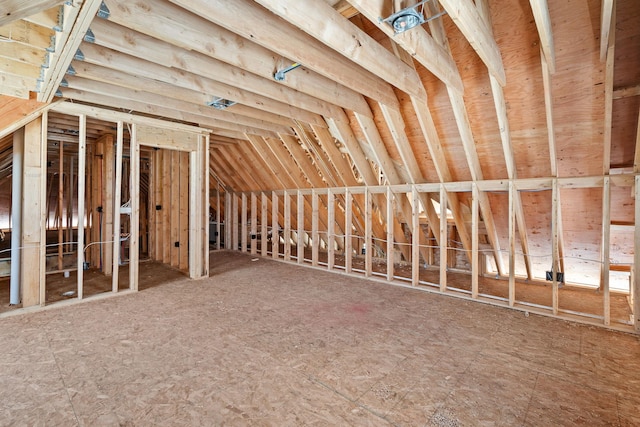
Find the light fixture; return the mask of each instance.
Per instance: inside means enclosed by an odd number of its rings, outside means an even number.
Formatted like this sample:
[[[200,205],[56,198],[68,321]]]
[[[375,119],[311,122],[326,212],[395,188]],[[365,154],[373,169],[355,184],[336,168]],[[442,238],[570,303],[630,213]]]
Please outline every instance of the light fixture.
[[[231,106],[236,104],[237,102],[224,99],[220,97],[214,96],[212,100],[212,101],[206,103],[207,106],[210,106],[215,108],[219,110],[223,110]]]
[[[395,34],[399,34],[430,21],[443,15],[446,12],[439,13],[425,20],[423,6],[418,12],[418,7],[425,5],[423,4],[430,0],[423,0],[412,6],[408,7],[396,12],[384,19],[380,18],[380,22],[388,22],[392,27]]]

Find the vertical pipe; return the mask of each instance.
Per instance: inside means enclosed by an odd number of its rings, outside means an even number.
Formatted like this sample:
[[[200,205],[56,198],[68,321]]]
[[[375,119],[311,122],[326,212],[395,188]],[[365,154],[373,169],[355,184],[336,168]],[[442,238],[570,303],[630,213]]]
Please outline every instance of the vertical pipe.
[[[20,274],[21,258],[22,214],[22,179],[23,171],[24,133],[24,128],[19,129],[13,135],[12,192],[11,247],[11,266],[10,289],[10,305],[16,305],[20,303],[20,284],[21,278]]]

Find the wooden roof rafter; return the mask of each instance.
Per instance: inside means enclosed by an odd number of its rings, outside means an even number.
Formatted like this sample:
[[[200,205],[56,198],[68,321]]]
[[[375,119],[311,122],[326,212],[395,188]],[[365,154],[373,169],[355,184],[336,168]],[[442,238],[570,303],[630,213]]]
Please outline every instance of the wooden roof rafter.
[[[387,104],[397,102],[389,84],[380,78],[336,52],[326,48],[326,45],[263,8],[248,0],[239,0],[231,3],[223,0],[171,0],[172,3],[182,6],[210,21],[274,51],[278,54],[302,64],[306,67],[364,95]],[[340,19],[345,19],[339,14]],[[242,19],[236,18],[242,15]]]
[[[240,69],[273,81],[275,70],[291,64],[270,50],[201,17],[191,14],[179,7],[165,1],[145,1],[132,4],[123,0],[109,0],[114,7],[108,21],[94,22],[92,29],[98,36],[109,40],[112,48],[128,53],[137,51],[139,45],[147,40],[142,34],[186,50],[191,50],[227,63]],[[288,74],[285,80],[277,83],[302,93],[322,100],[331,105],[335,104],[348,109],[362,112],[367,110],[366,102],[359,93],[326,77],[307,69]],[[150,19],[143,21],[136,18],[141,12]],[[159,61],[166,61],[166,55],[159,55]],[[215,40],[207,35],[212,33],[216,34]],[[105,32],[102,28],[109,30]]]

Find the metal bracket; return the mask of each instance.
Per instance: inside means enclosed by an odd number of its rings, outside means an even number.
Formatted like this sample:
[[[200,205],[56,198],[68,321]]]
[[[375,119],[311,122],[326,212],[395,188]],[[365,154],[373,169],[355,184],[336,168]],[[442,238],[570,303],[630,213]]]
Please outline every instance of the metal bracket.
[[[63,78],[60,83],[60,87],[69,87],[68,81],[64,78]]]
[[[223,110],[231,106],[236,104],[237,102],[224,99],[220,97],[216,97],[214,96],[212,101],[206,103],[207,106],[210,106],[215,108],[219,110]]]
[[[73,76],[76,75],[76,71],[75,70],[72,66],[73,65],[69,65],[68,69],[67,70],[66,74]]]
[[[94,34],[90,28],[88,28],[83,40],[89,43],[95,43],[95,41],[96,39]]]
[[[108,19],[110,16],[110,12],[104,1],[102,1],[98,11],[97,14],[97,16],[104,19]]]
[[[80,49],[77,49],[77,51],[75,55],[74,54],[74,59],[79,61],[83,61],[85,60],[85,56],[84,55]]]

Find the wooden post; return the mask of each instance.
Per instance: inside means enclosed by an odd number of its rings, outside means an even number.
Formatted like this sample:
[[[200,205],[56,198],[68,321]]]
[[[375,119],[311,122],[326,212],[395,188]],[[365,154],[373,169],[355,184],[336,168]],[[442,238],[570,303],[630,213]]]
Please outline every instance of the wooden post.
[[[163,218],[162,211],[157,209],[157,207],[161,207],[163,202],[162,193],[162,187],[163,181],[162,177],[163,173],[163,150],[154,150],[153,155],[154,163],[153,168],[156,176],[154,180],[154,205],[152,207],[154,219],[154,226],[153,233],[155,236],[155,243],[154,260],[162,262],[163,254]]]
[[[327,230],[327,242],[328,248],[327,252],[328,256],[328,270],[333,270],[335,261],[335,237],[334,233],[335,217],[335,196],[332,190],[330,188],[327,193],[327,207],[328,211]]]
[[[130,127],[130,180],[129,184],[130,190],[131,209],[130,220],[129,261],[129,288],[134,291],[138,291],[139,273],[139,248],[140,200],[139,190],[140,186],[140,146],[137,140],[137,127],[135,123]]]
[[[64,141],[59,141],[58,189],[58,215],[57,219],[58,235],[58,270],[63,270],[64,242],[63,220],[64,200]]]
[[[239,199],[237,195],[233,194],[232,197],[232,209],[230,221],[230,225],[232,228],[232,250],[236,251],[239,250],[239,234],[238,219]]]
[[[277,259],[279,255],[279,233],[278,212],[279,204],[278,195],[274,192],[272,192],[272,242],[272,258]]]
[[[79,141],[78,164],[78,197],[77,204],[78,208],[77,255],[77,293],[78,299],[83,299],[83,293],[84,254],[85,218],[85,188],[86,150],[86,115],[79,115]]]
[[[421,231],[420,232],[419,217],[419,212],[420,202],[419,195],[414,185],[412,187],[411,193],[412,199],[412,229],[411,233],[412,237],[412,251],[411,255],[412,267],[412,285],[416,287],[419,283],[419,269],[420,265],[419,261],[420,251],[419,243]]]
[[[636,333],[640,335],[640,175],[636,175],[635,178],[635,222],[634,253],[633,281],[631,284],[630,292],[633,296],[633,325]]]
[[[558,202],[559,200],[559,191],[557,178],[553,179],[552,196],[552,273],[552,314],[557,316],[558,312],[559,301],[557,276],[558,268],[558,220],[560,207]]]
[[[251,195],[251,253],[253,255],[257,255],[257,196],[255,192],[252,192]]]
[[[372,274],[372,258],[374,250],[373,251],[372,232],[372,205],[371,194],[369,190],[365,188],[365,243],[366,247],[365,256],[365,276],[369,278]]]
[[[241,252],[247,252],[248,228],[247,220],[248,218],[247,212],[248,208],[247,196],[246,193],[242,193],[241,198],[242,205],[241,210]]]
[[[224,232],[225,242],[225,249],[231,249],[232,247],[231,235],[232,225],[233,222],[231,218],[232,204],[233,193],[228,190],[225,194],[225,214],[224,218],[225,228]]]
[[[191,212],[189,208],[190,206],[190,189],[189,182],[191,178],[189,171],[190,155],[188,152],[179,152],[180,161],[179,166],[180,175],[179,182],[179,230],[178,239],[179,243],[178,252],[179,256],[178,261],[178,266],[180,270],[187,271],[189,268],[189,259],[190,241],[189,236],[190,224],[190,220],[195,220],[197,216],[202,212]],[[201,242],[192,242],[193,250],[200,247]],[[200,178],[197,173],[199,168],[196,170],[192,177],[196,179]]]
[[[386,228],[387,246],[386,250],[387,254],[387,280],[391,282],[394,278],[394,236],[393,223],[394,219],[393,200],[393,193],[390,187],[387,187],[386,196],[387,203],[386,204]]]
[[[319,250],[319,233],[318,229],[319,215],[319,211],[318,194],[315,189],[312,192],[312,266],[318,266]]]
[[[479,232],[479,213],[478,192],[477,183],[473,182],[472,185],[472,254],[471,258],[472,278],[472,298],[477,298],[479,293],[479,240],[478,236]]]
[[[221,201],[220,194],[220,185],[221,184],[217,183],[217,187],[216,208],[216,249],[219,250],[221,249],[221,242],[222,238],[221,229],[221,211],[220,213],[221,206],[220,199]]]
[[[264,258],[268,255],[268,199],[267,194],[263,192],[261,195],[261,254]]]
[[[171,188],[170,192],[171,196],[170,203],[170,219],[171,241],[170,246],[171,250],[170,263],[172,267],[179,267],[180,250],[179,246],[180,242],[180,210],[181,202],[180,189],[181,169],[180,164],[181,162],[182,152],[176,151],[171,151]]]
[[[353,195],[349,189],[345,189],[345,244],[344,248],[345,254],[345,271],[350,274],[352,271],[353,243],[352,238],[352,216],[353,214],[352,209],[353,205],[352,200]]]
[[[284,233],[283,237],[284,243],[284,257],[285,261],[291,261],[291,195],[285,190],[284,197]]]
[[[119,277],[118,279],[120,256],[120,218],[121,196],[122,167],[123,151],[123,121],[117,121],[117,138],[116,145],[115,174],[114,191],[113,204],[114,209],[113,220],[113,247],[112,292],[118,292],[118,287]]]
[[[441,185],[440,192],[440,269],[440,291],[445,293],[447,286],[447,252],[448,248],[447,239],[447,196],[446,191],[443,185]]]
[[[20,276],[21,280],[22,306],[26,307],[45,304],[46,291],[45,286],[45,225],[46,163],[46,148],[47,144],[43,142],[43,127],[46,133],[46,117],[39,117],[25,126],[24,135],[24,155],[23,180],[22,211],[22,244],[23,250]]]
[[[611,312],[610,305],[610,244],[611,218],[610,220],[611,202],[610,177],[605,175],[603,185],[602,226],[602,248],[601,252],[602,256],[601,273],[601,285],[603,293],[604,313],[604,325],[610,325]]]
[[[299,189],[297,192],[297,260],[298,264],[302,264],[304,261],[304,248],[305,250],[304,237],[305,233],[304,226],[304,196]]]
[[[74,157],[70,155],[69,160],[69,171],[67,183],[68,185],[68,191],[66,217],[67,224],[66,233],[67,234],[66,241],[67,241],[66,248],[67,253],[73,251],[73,244],[74,240],[73,233],[73,210],[74,190],[73,192],[74,184]]]
[[[159,174],[157,175],[155,171],[156,157],[156,152],[155,150],[150,153],[149,160],[149,169],[148,178],[149,182],[148,193],[148,202],[146,208],[147,213],[148,231],[147,245],[148,249],[148,255],[151,260],[156,259],[156,235],[155,231],[156,227],[156,217],[155,213],[156,197],[156,184]]]
[[[513,307],[515,303],[515,224],[516,220],[515,215],[516,190],[514,181],[510,179],[509,186],[509,210],[508,214],[509,240],[509,275],[508,296],[509,306]]]
[[[114,204],[115,178],[115,156],[113,136],[108,134],[104,140],[104,152],[103,163],[104,167],[103,180],[104,189],[102,202],[103,210],[103,232],[101,237],[103,252],[102,265],[103,273],[107,276],[111,276],[113,271],[113,257],[119,253],[113,253],[114,244],[113,240],[114,232],[114,213],[116,212]]]
[[[167,264],[171,264],[171,255],[173,243],[171,235],[171,207],[172,203],[171,192],[172,168],[172,151],[164,150],[163,155],[163,174],[162,197],[162,217],[163,249],[162,256],[163,263]]]

